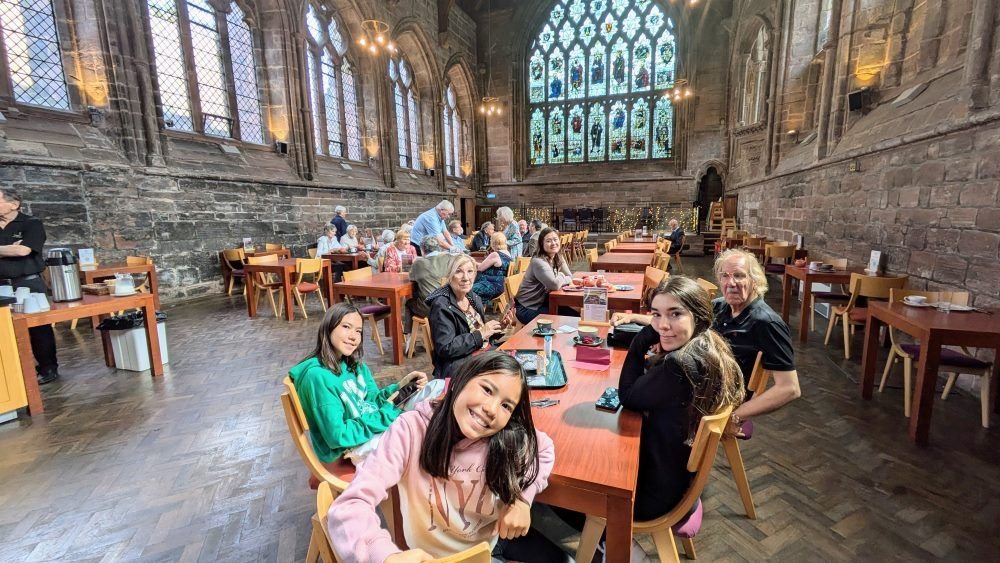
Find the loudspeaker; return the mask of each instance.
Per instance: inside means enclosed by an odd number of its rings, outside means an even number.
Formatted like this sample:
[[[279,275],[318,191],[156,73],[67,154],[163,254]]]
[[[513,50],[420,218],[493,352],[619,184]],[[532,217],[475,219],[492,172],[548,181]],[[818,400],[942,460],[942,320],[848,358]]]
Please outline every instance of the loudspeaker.
[[[859,111],[867,109],[869,106],[872,98],[870,89],[866,87],[852,92],[848,93],[848,106],[850,111]]]
[[[275,152],[279,154],[284,155],[288,154],[288,143],[280,141],[276,141],[274,144],[274,148]]]

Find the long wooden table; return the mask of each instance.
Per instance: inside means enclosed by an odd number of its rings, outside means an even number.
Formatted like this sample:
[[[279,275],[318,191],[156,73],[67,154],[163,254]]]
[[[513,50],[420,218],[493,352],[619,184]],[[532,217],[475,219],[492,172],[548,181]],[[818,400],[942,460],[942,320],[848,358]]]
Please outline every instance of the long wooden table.
[[[390,335],[393,341],[393,361],[397,366],[403,363],[404,344],[402,322],[403,299],[413,295],[413,284],[409,279],[408,273],[388,273],[382,272],[368,278],[354,282],[339,282],[333,285],[331,302],[336,303],[342,300],[343,296],[349,296],[370,297],[384,300],[390,306],[390,316],[387,320]]]
[[[641,303],[644,274],[632,273],[605,273],[605,278],[609,283],[617,285],[631,285],[634,289],[627,291],[615,291],[608,294],[608,311],[621,311],[630,310],[638,313]],[[554,314],[558,313],[559,306],[567,306],[579,308],[583,306],[583,291],[564,291],[560,289],[549,293],[549,313]],[[575,272],[574,277],[598,275],[596,272]]]
[[[646,254],[653,253],[657,250],[657,244],[653,242],[646,243],[646,242],[639,243],[635,242],[620,242],[615,247],[610,249],[610,253],[642,253]]]
[[[296,259],[279,259],[278,264],[248,264],[244,266],[247,294],[247,300],[248,316],[252,318],[257,314],[257,300],[254,294],[255,288],[254,273],[272,273],[280,276],[283,282],[283,292],[286,317],[288,321],[294,320],[294,309],[295,303],[293,299],[292,289],[293,279],[296,269]],[[333,296],[332,271],[330,261],[323,259],[323,266],[325,270],[323,282],[328,296]]]
[[[633,511],[638,470],[641,414],[627,410],[611,413],[596,409],[594,404],[607,387],[617,387],[621,369],[627,352],[622,349],[611,349],[611,366],[603,371],[584,370],[572,366],[576,355],[572,340],[576,333],[555,334],[551,346],[562,355],[570,383],[559,390],[531,390],[531,399],[551,398],[559,400],[559,404],[544,408],[532,408],[533,424],[553,440],[556,452],[556,462],[547,487],[536,499],[547,504],[606,518],[607,562],[628,563],[631,546]],[[541,349],[544,343],[541,338],[531,336],[530,332],[536,328],[537,319],[551,319],[555,328],[565,325],[578,326],[579,318],[550,315],[540,315],[501,346],[500,350]],[[608,328],[599,328],[601,337],[606,339]]]
[[[322,258],[330,260],[332,262],[340,262],[350,264],[350,269],[355,270],[367,264],[367,255],[360,252],[348,253],[340,253],[335,252],[331,253],[323,254]]]
[[[591,266],[594,270],[602,269],[608,272],[645,272],[645,267],[650,266],[655,254],[652,252],[637,254],[633,253],[620,253],[608,252],[598,258]]]
[[[858,382],[863,399],[872,399],[879,345],[878,336],[881,327],[887,324],[918,339],[921,343],[909,424],[909,436],[917,444],[923,446],[928,444],[930,421],[936,389],[937,376],[942,345],[951,345],[993,349],[1000,353],[1000,315],[981,312],[941,312],[933,308],[923,308],[911,307],[899,302],[889,303],[870,301],[868,305],[868,316],[862,360],[862,376]],[[1000,362],[994,361],[992,369],[992,381],[1000,381]],[[998,385],[992,385],[991,404],[996,405]]]
[[[12,318],[28,403],[28,412],[32,415],[44,412],[30,341],[29,328],[86,317],[99,317],[112,314],[124,309],[142,308],[146,319],[153,319],[153,322],[147,322],[145,328],[152,375],[161,377],[164,372],[160,351],[157,324],[155,320],[156,305],[155,294],[145,293],[136,293],[130,296],[84,295],[81,300],[69,302],[54,302],[50,304],[51,310],[37,313],[14,313]],[[101,331],[106,366],[115,367],[114,356],[108,331]],[[64,363],[68,363],[64,357]]]

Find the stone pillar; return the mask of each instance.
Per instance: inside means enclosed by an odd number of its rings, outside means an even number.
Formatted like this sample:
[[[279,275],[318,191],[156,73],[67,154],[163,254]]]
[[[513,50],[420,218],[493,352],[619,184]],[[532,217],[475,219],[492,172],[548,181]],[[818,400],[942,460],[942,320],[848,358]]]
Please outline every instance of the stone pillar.
[[[973,7],[971,34],[968,49],[965,78],[969,91],[968,106],[970,110],[976,110],[988,107],[990,100],[990,74],[989,70],[995,32],[996,6],[996,0],[975,0]]]
[[[840,42],[840,31],[843,0],[833,0],[831,6],[831,20],[827,44],[824,47],[824,58],[822,82],[821,86],[819,118],[817,132],[816,155],[818,159],[825,158],[830,150],[832,114],[835,80],[837,72],[837,67],[836,63],[838,47]]]
[[[925,19],[918,60],[918,66],[919,72],[931,69],[936,66],[938,61],[941,38],[946,21],[946,8],[943,0],[928,0],[925,9]]]
[[[122,15],[127,23],[119,28],[123,34],[121,44],[130,46],[131,60],[137,87],[139,108],[142,118],[142,138],[144,142],[146,164],[150,166],[165,166],[163,146],[160,137],[160,128],[152,81],[151,57],[147,48],[144,19],[140,17],[135,2],[127,1],[122,3],[126,8]]]

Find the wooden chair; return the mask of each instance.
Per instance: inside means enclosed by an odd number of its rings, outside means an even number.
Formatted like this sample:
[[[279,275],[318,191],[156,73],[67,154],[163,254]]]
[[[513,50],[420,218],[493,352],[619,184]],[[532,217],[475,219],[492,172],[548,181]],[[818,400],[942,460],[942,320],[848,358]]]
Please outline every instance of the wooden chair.
[[[942,348],[938,371],[950,374],[942,393],[942,400],[946,399],[955,384],[958,374],[967,373],[981,377],[981,424],[983,428],[989,428],[989,400],[991,381],[992,363],[974,357],[968,348],[962,346],[962,352],[947,348]],[[891,346],[879,386],[879,393],[883,391],[891,369],[895,362],[903,358],[904,415],[909,418],[911,410],[911,371],[913,360],[919,357],[921,344],[906,344],[898,341],[893,326],[888,326]],[[909,296],[924,296],[930,304],[946,300],[956,305],[968,305],[969,292],[938,292],[897,289],[891,289],[889,300],[891,304]]]
[[[512,263],[516,264],[511,275],[525,273],[527,270],[531,260],[531,257],[522,257],[524,256],[518,258]]]
[[[299,305],[304,317],[308,318],[304,303],[303,294],[315,293],[319,300],[324,311],[328,310],[321,290],[321,285],[324,271],[322,259],[296,259],[296,280],[292,288],[293,293]],[[310,276],[312,281],[306,281],[306,276]]]
[[[310,258],[317,258],[318,248],[314,247],[307,249],[307,253],[309,257]]]
[[[433,348],[433,342],[431,338],[431,333],[428,320],[424,317],[412,316],[412,329],[406,352],[408,358],[412,358],[416,348],[416,342],[418,335],[421,337],[425,351],[432,356]]]
[[[505,293],[509,301],[513,301],[516,297],[518,291],[525,276],[524,272],[508,277],[505,280]]]
[[[244,286],[244,297],[245,295],[245,273],[242,267],[245,259],[245,252],[241,247],[234,249],[227,249],[220,252],[220,264],[223,272],[224,282],[227,286],[227,296],[231,296],[236,278],[243,280]]]
[[[588,270],[590,271],[594,271],[594,264],[598,259],[598,250],[596,247],[588,250],[587,252]]]
[[[375,342],[381,356],[384,352],[377,323],[386,319],[390,316],[391,308],[387,305],[377,302],[357,305],[362,314],[363,319],[370,322],[372,337]],[[343,271],[343,278],[345,282],[356,282],[371,279],[373,275],[370,267],[366,266],[355,270]]]
[[[838,284],[838,286],[827,292],[812,292],[812,299],[813,305],[810,309],[810,331],[815,331],[815,306],[817,303],[844,304],[850,299],[849,291],[844,288],[843,284]],[[824,261],[838,270],[845,270],[847,267],[847,258],[829,258]],[[833,309],[831,305],[831,314]]]
[[[659,561],[680,561],[674,536],[676,532],[681,538],[688,559],[696,559],[696,554],[692,538],[698,531],[704,504],[699,504],[699,499],[710,476],[721,438],[729,421],[732,409],[728,407],[713,415],[702,417],[694,439],[687,465],[687,470],[695,474],[689,488],[678,504],[666,514],[654,520],[633,523],[633,534],[652,534]],[[588,515],[576,556],[576,561],[592,561],[598,541],[606,525],[605,518]],[[691,511],[691,517],[686,518]]]
[[[265,251],[279,251],[285,249],[284,245],[280,244],[272,243],[265,243]]]
[[[713,299],[718,296],[718,287],[711,282],[702,278],[697,278],[696,283],[705,290],[708,294],[710,299]]]
[[[770,273],[780,275],[784,275],[785,266],[791,262],[794,257],[796,246],[788,245],[783,243],[765,244],[763,262],[766,273]],[[781,260],[781,263],[772,263],[776,259]]]
[[[149,293],[149,278],[148,274],[137,274],[132,277],[138,277],[137,281],[135,284],[135,290],[142,293]],[[128,266],[141,265],[153,265],[151,257],[139,255],[140,256],[126,256],[126,263]]]
[[[755,521],[757,517],[750,487],[739,445],[739,440],[735,433],[725,433],[721,440],[735,483],[748,518]],[[758,352],[750,379],[747,384],[747,392],[751,391],[755,394],[759,394],[766,389],[769,378],[769,372],[762,367],[762,352]],[[745,439],[750,438],[749,433]]]
[[[668,271],[671,255],[665,252],[661,252],[657,251],[654,255],[651,265],[656,268],[664,271]]]
[[[279,297],[277,303],[274,298],[274,293],[282,291],[283,285],[283,281],[273,274],[258,272],[255,275],[255,295],[247,298],[252,298],[259,302],[259,296],[261,292],[266,292],[270,301],[276,317],[280,317],[281,311],[283,311],[284,301]],[[263,255],[265,256],[246,257],[247,263],[252,265],[277,264],[279,260],[277,255]]]
[[[845,359],[850,359],[850,337],[853,332],[853,327],[857,325],[864,325],[867,320],[867,308],[857,306],[857,300],[861,297],[872,299],[889,299],[891,289],[901,289],[905,287],[908,278],[904,276],[898,277],[883,277],[869,276],[852,272],[850,280],[851,296],[846,305],[835,307],[831,312],[824,344],[829,344],[833,328],[839,319],[843,321],[844,346]]]
[[[670,275],[666,271],[652,266],[646,266],[644,273],[644,277],[642,289],[642,301],[641,308],[648,308],[650,305],[650,299],[652,291],[658,287],[660,283]]]

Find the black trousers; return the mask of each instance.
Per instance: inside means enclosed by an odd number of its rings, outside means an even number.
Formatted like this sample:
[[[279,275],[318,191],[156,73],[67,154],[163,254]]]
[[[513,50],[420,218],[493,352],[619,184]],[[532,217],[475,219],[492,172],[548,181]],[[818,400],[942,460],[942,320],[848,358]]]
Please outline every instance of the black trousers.
[[[30,328],[29,333],[32,349],[39,371],[54,369],[58,366],[54,333],[50,324]],[[29,288],[32,292],[45,293],[47,289],[44,282],[40,277],[27,280],[11,280],[14,288],[24,287]]]
[[[571,561],[570,556],[563,551],[560,547],[533,528],[529,528],[527,535],[510,540],[499,539],[493,550],[493,555],[497,555],[509,560],[526,563],[561,563]]]

